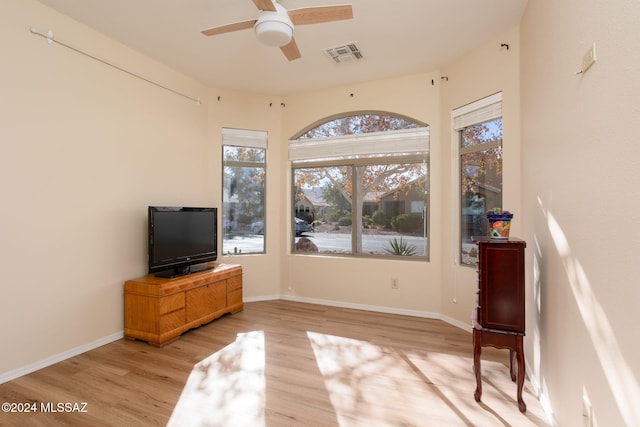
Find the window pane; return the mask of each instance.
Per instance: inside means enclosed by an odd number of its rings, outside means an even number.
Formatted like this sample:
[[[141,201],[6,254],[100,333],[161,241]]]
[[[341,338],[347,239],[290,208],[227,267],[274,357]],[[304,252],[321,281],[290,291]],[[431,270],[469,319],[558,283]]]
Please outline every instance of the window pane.
[[[348,166],[332,167],[302,168],[293,170],[294,200],[294,228],[295,243],[294,252],[312,252],[342,254],[352,254],[352,238],[351,234],[352,216],[352,168]],[[296,218],[303,221],[296,221]]]
[[[420,124],[401,117],[374,113],[370,114],[362,114],[338,118],[322,124],[308,131],[297,139],[332,137],[343,135],[348,135],[413,128],[422,126]]]
[[[425,163],[409,163],[405,164],[378,164],[374,165],[306,168],[294,169],[295,217],[304,221],[293,224],[296,238],[294,250],[298,252],[311,252],[341,254],[354,254],[385,256],[412,256],[427,257],[426,214],[427,168]]]
[[[490,149],[466,153],[461,156],[461,182],[462,186],[461,203],[461,264],[476,266],[477,258],[476,245],[471,242],[471,236],[480,236],[488,234],[486,212],[494,208],[502,208],[502,146]]]
[[[361,215],[361,223],[357,226],[361,231],[362,247],[357,249],[359,253],[371,255],[426,256],[427,252],[426,225],[426,163],[418,164],[397,164],[371,165],[357,168],[359,181],[357,189],[359,211]]]
[[[245,162],[265,164],[266,150],[258,148],[241,147],[229,146],[223,146],[223,160],[226,162],[232,161],[239,162]]]
[[[502,140],[502,119],[497,119],[495,120],[475,125],[464,128],[461,132],[461,148],[465,148],[486,143]]]
[[[223,254],[232,254],[264,253],[265,249],[264,227],[265,177],[265,170],[264,165],[256,166],[243,166],[243,164],[260,163],[260,159],[264,160],[266,150],[250,148],[224,146],[223,207]]]

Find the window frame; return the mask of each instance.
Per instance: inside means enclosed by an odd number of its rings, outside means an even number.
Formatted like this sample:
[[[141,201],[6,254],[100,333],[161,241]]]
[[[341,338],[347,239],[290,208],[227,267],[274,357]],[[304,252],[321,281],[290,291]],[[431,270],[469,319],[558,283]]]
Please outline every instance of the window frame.
[[[290,249],[293,254],[343,257],[382,258],[398,260],[429,261],[430,249],[429,239],[430,209],[430,142],[428,125],[406,117],[385,112],[353,112],[334,116],[318,122],[299,133],[298,137],[289,141],[289,158],[291,166],[291,242]],[[423,164],[426,169],[425,184],[426,191],[423,210],[425,255],[402,256],[398,255],[368,254],[358,248],[358,241],[362,247],[362,231],[352,227],[351,236],[351,253],[311,252],[297,251],[293,219],[297,202],[295,198],[296,190],[296,170],[308,168],[350,167],[352,175],[356,180],[358,167],[384,165],[386,164]],[[341,118],[347,118],[365,114],[383,114],[387,116],[411,122],[415,126],[403,129],[314,138],[301,137],[311,129]],[[352,202],[351,215],[353,224],[358,224],[358,215],[363,216],[363,206],[355,206]],[[351,196],[352,200],[357,200],[356,187]]]
[[[457,206],[457,243],[454,247],[456,251],[454,259],[458,265],[465,267],[471,267],[475,268],[475,264],[463,262],[463,233],[462,176],[462,168],[463,156],[470,153],[480,152],[498,148],[504,150],[503,135],[500,139],[479,144],[463,147],[463,131],[469,127],[491,122],[500,119],[503,123],[502,104],[502,91],[493,94],[452,110],[452,123],[455,136],[452,140],[454,145],[454,155],[453,160],[456,165],[453,169],[457,176],[456,182],[454,202]],[[500,189],[505,179],[501,178]],[[501,190],[501,205],[503,200],[503,195]],[[504,162],[504,155],[500,161]]]
[[[267,211],[266,207],[267,195],[267,151],[268,133],[263,131],[229,128],[222,128],[222,199],[222,213],[221,218],[222,236],[221,255],[255,255],[266,254],[267,250]],[[226,183],[225,176],[225,167],[242,168],[250,168],[261,169],[264,177],[262,190],[263,194],[263,212],[262,219],[263,223],[262,242],[262,250],[249,252],[237,251],[231,251],[225,247],[224,242],[227,236],[224,224],[227,218],[225,202]],[[263,161],[258,161],[226,160],[225,155],[225,147],[243,148],[263,151]]]

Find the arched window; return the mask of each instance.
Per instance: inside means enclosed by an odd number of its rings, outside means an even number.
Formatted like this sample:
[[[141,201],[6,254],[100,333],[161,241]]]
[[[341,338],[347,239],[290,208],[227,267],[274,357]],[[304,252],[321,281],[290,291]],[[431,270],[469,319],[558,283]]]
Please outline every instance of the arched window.
[[[289,141],[289,158],[292,164],[293,219],[293,252],[383,257],[405,257],[422,260],[428,259],[428,250],[429,126],[407,117],[386,112],[358,112],[327,118],[310,126]]]
[[[340,116],[324,121],[301,134],[296,139],[323,138],[348,135],[352,135],[377,132],[410,129],[428,126],[425,124],[419,123],[409,118],[390,114],[383,112],[368,112],[370,113],[352,114],[345,116]]]

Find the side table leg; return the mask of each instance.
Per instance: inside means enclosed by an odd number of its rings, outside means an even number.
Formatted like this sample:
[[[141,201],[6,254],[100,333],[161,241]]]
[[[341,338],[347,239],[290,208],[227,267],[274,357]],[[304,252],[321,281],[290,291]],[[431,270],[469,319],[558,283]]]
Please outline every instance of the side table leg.
[[[476,378],[476,389],[474,393],[474,397],[476,402],[480,402],[482,394],[481,373],[481,366],[480,362],[481,350],[482,343],[481,342],[481,333],[478,329],[474,329],[473,334],[474,360],[474,371]]]
[[[524,383],[525,369],[524,361],[523,344],[523,339],[521,335],[517,339],[517,350],[516,350],[518,370],[517,379],[517,397],[519,409],[522,413],[526,412],[526,405],[522,397],[522,391]]]
[[[516,357],[516,351],[513,350],[515,349],[510,349],[510,376],[512,381],[515,382],[517,378],[516,373],[516,366],[517,362]]]

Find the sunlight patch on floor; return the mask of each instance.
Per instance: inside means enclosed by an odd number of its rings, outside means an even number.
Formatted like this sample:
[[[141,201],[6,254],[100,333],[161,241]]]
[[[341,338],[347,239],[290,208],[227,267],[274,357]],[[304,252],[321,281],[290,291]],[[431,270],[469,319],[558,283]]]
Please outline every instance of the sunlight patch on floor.
[[[197,426],[236,425],[265,426],[265,339],[263,331],[254,331],[237,335],[236,341],[196,364],[190,375],[167,426]]]
[[[520,426],[545,425],[543,414],[530,413],[523,415],[517,411],[515,383],[511,382],[507,367],[500,363],[483,361],[484,395],[480,406],[485,409],[482,418],[478,419],[477,403],[474,399],[475,381],[471,358],[424,351],[400,352],[390,347],[381,346],[368,342],[307,331],[307,335],[311,344],[318,367],[324,378],[325,386],[340,426],[363,425],[415,425],[415,414],[422,414],[426,425],[490,425],[497,423],[511,424],[514,420],[505,420],[501,414],[515,414]],[[413,414],[411,418],[406,417],[407,413]],[[536,398],[529,394],[528,399]]]

